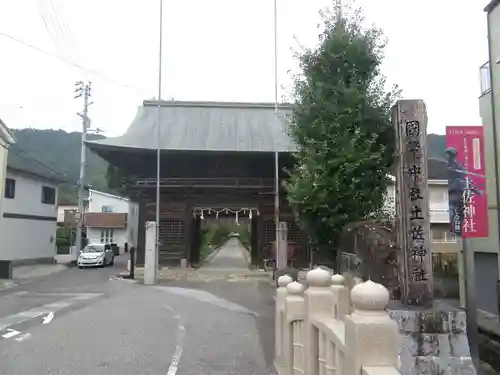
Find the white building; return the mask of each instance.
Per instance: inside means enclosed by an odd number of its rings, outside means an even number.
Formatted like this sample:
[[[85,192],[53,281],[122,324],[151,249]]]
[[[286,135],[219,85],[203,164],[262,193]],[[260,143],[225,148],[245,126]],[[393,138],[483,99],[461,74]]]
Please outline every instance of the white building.
[[[3,204],[4,188],[6,172],[7,163],[8,151],[9,146],[15,142],[15,138],[3,121],[0,118],[0,239],[1,237],[1,232],[3,212]]]
[[[90,189],[88,199],[88,210],[85,214],[85,224],[87,231],[87,238],[89,243],[116,243],[119,247],[122,253],[125,243],[135,244],[137,240],[138,218],[138,205],[126,198],[111,194]]]
[[[0,253],[0,260],[12,260],[14,264],[20,264],[46,262],[53,262],[56,252],[56,233],[58,186],[61,179],[51,171],[40,167],[36,162],[25,157],[21,154],[10,150],[8,157],[6,177],[4,181],[3,206]]]

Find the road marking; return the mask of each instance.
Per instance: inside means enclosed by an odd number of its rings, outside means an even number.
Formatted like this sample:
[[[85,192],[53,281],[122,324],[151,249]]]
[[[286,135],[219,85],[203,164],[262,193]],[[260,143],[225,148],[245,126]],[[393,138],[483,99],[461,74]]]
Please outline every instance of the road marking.
[[[43,318],[42,324],[46,324],[50,323],[53,319],[54,317],[54,313],[52,312],[51,311],[48,315]]]
[[[12,338],[16,336],[21,333],[21,332],[11,329],[7,329],[8,332],[2,335],[3,338],[7,339]]]
[[[0,291],[6,290],[17,286],[17,284],[13,283],[1,283],[0,281]]]
[[[68,294],[74,297],[60,301],[47,304],[42,306],[17,313],[0,319],[0,332],[13,325],[19,324],[32,319],[40,317],[43,315],[53,314],[58,311],[76,304],[76,303],[98,297],[102,293],[75,293],[73,294]]]
[[[166,375],[176,375],[179,368],[180,362],[183,352],[183,344],[185,333],[186,332],[185,327],[182,322],[182,319],[180,315],[173,315],[177,322],[176,341],[176,346],[172,355],[171,362]],[[174,310],[170,306],[164,305],[169,310],[174,314],[175,314]]]
[[[184,296],[196,299],[200,301],[205,302],[230,310],[254,316],[255,317],[259,317],[259,314],[240,305],[224,299],[222,299],[211,293],[201,290],[187,288],[164,286],[157,286],[153,288],[166,292],[170,292],[175,294]]]
[[[21,342],[27,339],[32,335],[28,333],[25,333],[21,335],[20,336],[15,338],[15,339],[17,342]]]
[[[20,291],[18,292],[10,293],[5,296],[6,297],[15,297],[17,296],[29,294],[28,293],[27,291]]]

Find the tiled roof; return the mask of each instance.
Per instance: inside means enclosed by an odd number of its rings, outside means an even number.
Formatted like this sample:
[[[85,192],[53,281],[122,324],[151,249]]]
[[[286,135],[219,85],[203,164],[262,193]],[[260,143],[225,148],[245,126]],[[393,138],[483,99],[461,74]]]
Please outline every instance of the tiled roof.
[[[55,182],[67,182],[65,177],[52,170],[48,167],[46,167],[34,160],[13,149],[9,149],[8,153],[7,164],[7,168],[10,169],[15,170],[39,177],[41,179],[49,180]]]
[[[447,162],[442,160],[434,159],[428,159],[428,165],[427,163],[428,168],[427,173],[428,171],[428,180],[438,181],[443,181],[443,180],[447,181],[448,178],[447,173]],[[390,174],[394,182],[396,172]]]
[[[160,146],[162,150],[223,151],[272,152],[277,151],[282,152],[293,151],[297,148],[288,134],[288,124],[287,117],[293,107],[283,104],[277,114],[272,103],[238,103],[161,101],[161,117]],[[157,137],[158,101],[145,101],[138,111],[136,117],[124,135],[113,138],[87,142],[90,149],[95,149],[101,146],[148,149],[157,149],[158,143]]]
[[[287,130],[287,118],[292,110],[292,104],[281,105],[277,115],[272,103],[238,103],[161,101],[161,119],[160,146],[161,150],[186,151],[209,151],[290,152],[295,151],[296,147]],[[143,106],[139,107],[136,117],[124,135],[118,137],[86,142],[90,149],[98,150],[104,148],[130,148],[156,150],[158,145],[157,136],[158,101],[145,101]],[[447,180],[446,162],[435,159],[428,159],[428,173],[429,179],[438,180]]]
[[[428,165],[427,163],[428,169],[428,179],[431,180],[446,180],[448,179],[447,172],[447,162],[445,161],[440,160],[436,159],[428,159]]]

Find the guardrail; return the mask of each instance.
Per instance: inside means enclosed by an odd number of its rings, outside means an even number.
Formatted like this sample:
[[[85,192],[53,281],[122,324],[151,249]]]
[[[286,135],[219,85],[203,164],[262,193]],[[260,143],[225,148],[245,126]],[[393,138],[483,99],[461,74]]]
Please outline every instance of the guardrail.
[[[306,277],[307,289],[287,275],[278,278],[278,288],[276,292],[275,333],[275,366],[279,375],[326,375],[330,374],[343,375],[400,375],[398,368],[400,344],[400,336],[398,326],[385,309],[389,301],[389,292],[384,286],[370,281],[359,283],[350,290],[342,275],[332,275],[326,270],[318,268],[308,272]]]

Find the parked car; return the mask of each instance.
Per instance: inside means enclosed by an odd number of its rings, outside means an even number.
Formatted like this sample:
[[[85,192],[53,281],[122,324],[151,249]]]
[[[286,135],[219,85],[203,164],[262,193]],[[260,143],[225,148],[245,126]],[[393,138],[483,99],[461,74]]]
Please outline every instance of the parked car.
[[[88,244],[80,253],[77,262],[79,268],[89,267],[96,266],[105,266],[114,264],[114,252],[109,244]]]

